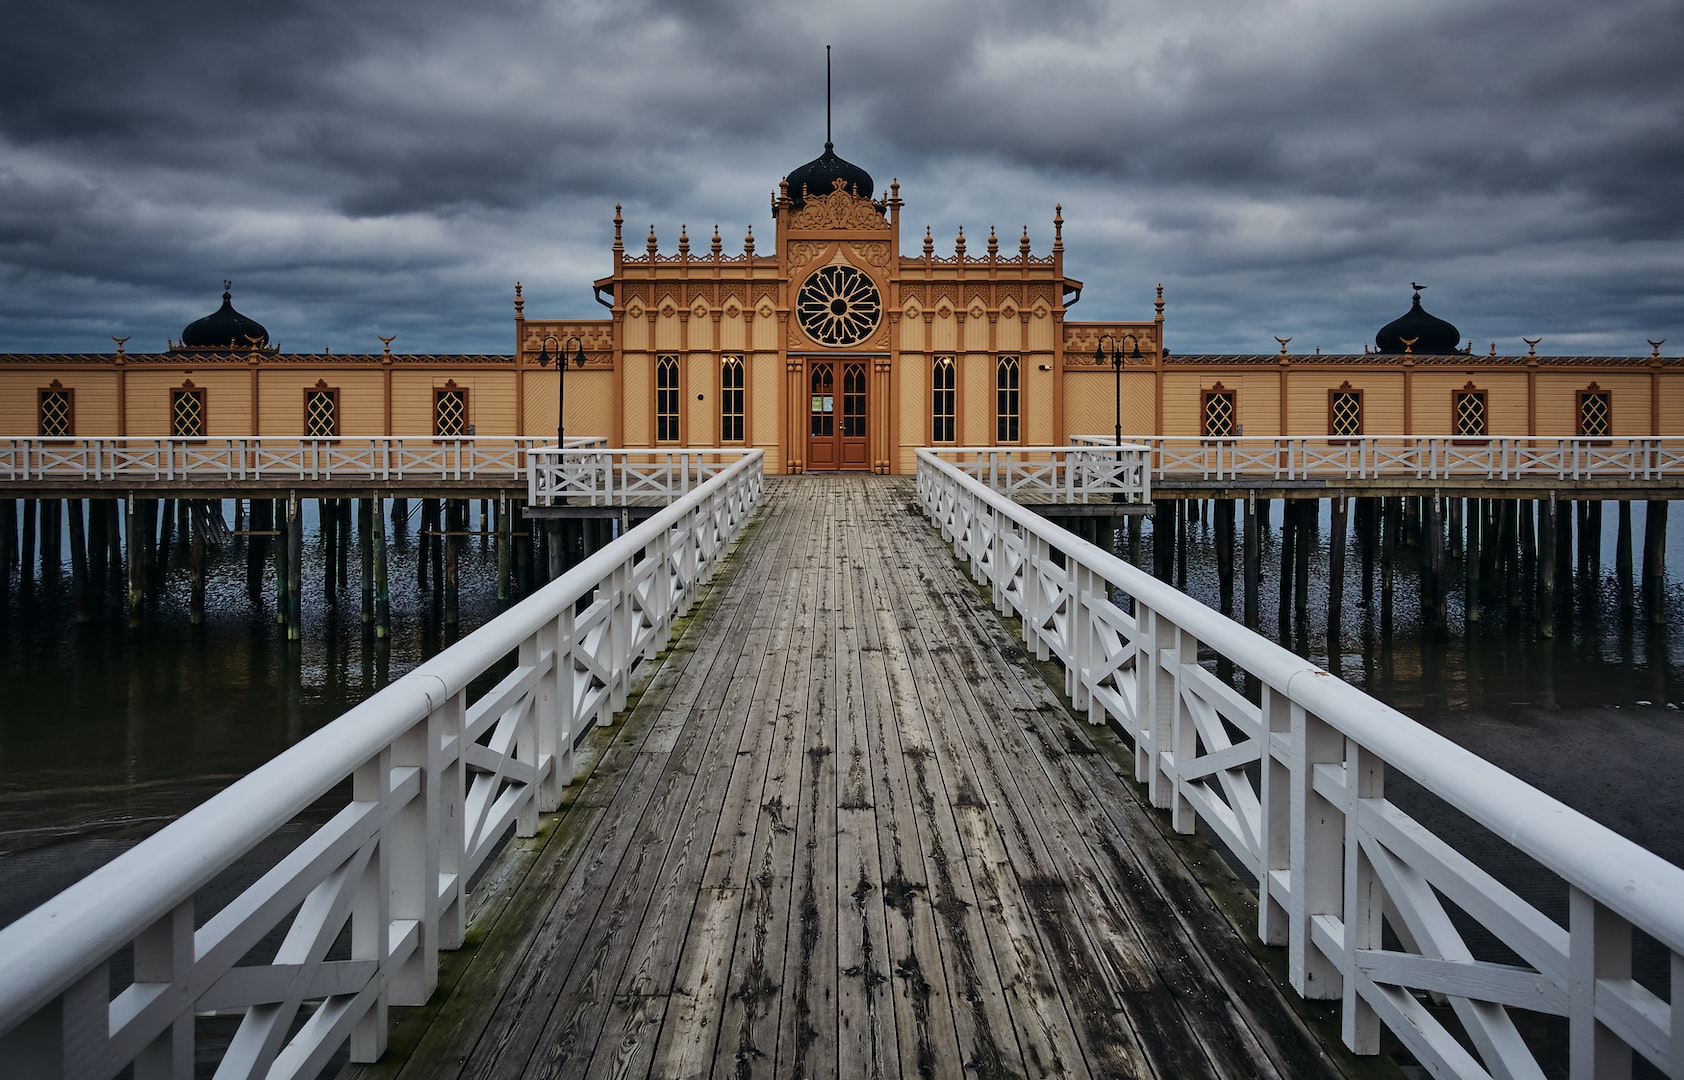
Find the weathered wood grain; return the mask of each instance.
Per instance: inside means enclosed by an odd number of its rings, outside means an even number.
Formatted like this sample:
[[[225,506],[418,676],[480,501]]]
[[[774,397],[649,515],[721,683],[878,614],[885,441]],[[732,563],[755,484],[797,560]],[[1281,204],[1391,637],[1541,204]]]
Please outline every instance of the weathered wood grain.
[[[562,1077],[1315,1077],[1338,1075],[1176,854],[1113,763],[1130,760],[1111,734],[1074,719],[911,503],[910,481],[879,476],[770,478],[768,503],[627,716],[589,738],[587,766],[540,841],[523,842],[528,865],[480,909],[469,950],[447,959],[440,1001],[417,1013],[397,1010],[400,1026],[431,1020],[426,1032],[394,1039],[392,1061],[352,1072],[359,1077],[549,1076]]]

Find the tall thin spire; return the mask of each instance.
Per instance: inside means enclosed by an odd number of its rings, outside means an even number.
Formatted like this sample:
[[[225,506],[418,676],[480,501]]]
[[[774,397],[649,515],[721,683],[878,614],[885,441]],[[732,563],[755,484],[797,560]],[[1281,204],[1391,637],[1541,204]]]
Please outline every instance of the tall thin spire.
[[[826,104],[827,108],[826,115],[827,124],[826,139],[827,150],[832,144],[831,119],[831,46],[827,44],[826,49]]]

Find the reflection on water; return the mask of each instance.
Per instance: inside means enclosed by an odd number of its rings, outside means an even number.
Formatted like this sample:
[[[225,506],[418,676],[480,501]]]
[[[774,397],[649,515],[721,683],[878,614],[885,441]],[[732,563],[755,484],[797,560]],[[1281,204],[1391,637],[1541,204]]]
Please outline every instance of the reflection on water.
[[[190,626],[185,549],[172,557],[168,585],[148,607],[143,632],[132,637],[122,616],[99,613],[91,623],[75,623],[67,567],[22,586],[14,570],[0,628],[0,925],[320,727],[497,613],[495,555],[489,544],[470,540],[461,551],[460,626],[448,629],[416,577],[416,524],[407,520],[390,525],[389,566],[393,636],[379,641],[364,632],[354,557],[351,588],[328,600],[322,594],[314,517],[306,513],[302,642],[287,644],[275,619],[272,567],[258,602],[246,594],[244,541],[234,540],[208,553],[205,624]]]

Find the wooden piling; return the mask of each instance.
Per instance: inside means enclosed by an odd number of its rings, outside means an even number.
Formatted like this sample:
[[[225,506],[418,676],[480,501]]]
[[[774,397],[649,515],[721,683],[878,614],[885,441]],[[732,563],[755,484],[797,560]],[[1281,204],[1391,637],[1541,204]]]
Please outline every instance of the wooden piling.
[[[190,515],[188,527],[190,531],[190,589],[189,620],[191,625],[203,625],[205,618],[206,594],[206,531],[211,507],[207,504],[196,507],[198,513]]]
[[[1517,613],[1523,606],[1526,589],[1526,573],[1529,566],[1541,566],[1541,559],[1529,557],[1536,545],[1539,528],[1528,520],[1528,524],[1534,535],[1530,542],[1521,540],[1521,520],[1536,518],[1536,514],[1521,514],[1522,504],[1517,500],[1504,500],[1499,504],[1500,520],[1499,531],[1499,556],[1503,569],[1503,577],[1507,608]]]
[[[71,562],[71,589],[75,622],[80,623],[90,622],[91,616],[88,600],[88,564],[82,500],[65,500],[65,506],[68,518]]]
[[[1664,625],[1665,567],[1665,540],[1669,503],[1664,500],[1651,500],[1647,503],[1646,515],[1643,569],[1643,591],[1648,614],[1648,622],[1652,625]]]
[[[1430,568],[1432,586],[1430,590],[1424,589],[1425,597],[1430,597],[1431,606],[1428,615],[1428,629],[1436,640],[1448,639],[1448,588],[1446,582],[1446,528],[1443,497],[1436,493],[1423,500],[1423,536],[1426,546],[1426,563]]]
[[[1557,525],[1558,507],[1555,493],[1551,492],[1547,499],[1537,501],[1538,514],[1537,533],[1539,543],[1538,562],[1538,621],[1540,638],[1551,640],[1554,636],[1554,620],[1556,597],[1557,547],[1560,535]]]
[[[144,598],[143,581],[145,547],[140,509],[134,496],[131,492],[126,499],[126,521],[125,536],[127,551],[127,571],[128,627],[130,631],[138,631],[142,623],[142,606]]]
[[[507,495],[500,493],[496,503],[495,516],[495,549],[497,568],[497,598],[500,604],[507,603],[511,597],[512,558],[509,509],[511,505]]]
[[[375,498],[365,497],[356,501],[359,567],[360,621],[366,632],[373,629],[374,619],[373,531],[376,520],[380,519],[380,510]]]
[[[0,499],[0,599],[10,594],[10,577],[12,568],[16,564],[17,526],[17,503],[15,499]]]
[[[126,594],[122,579],[125,572],[125,563],[123,551],[123,500],[114,498],[105,501],[105,509],[108,555],[112,575],[117,579],[108,592],[108,604],[113,615],[120,615],[123,611]]]
[[[1298,517],[1294,511],[1292,502],[1283,499],[1281,537],[1278,598],[1278,629],[1283,638],[1289,634],[1291,626],[1291,616],[1296,564],[1295,554],[1296,546],[1299,541],[1298,528]]]
[[[1402,499],[1398,497],[1387,497],[1382,500],[1381,511],[1382,516],[1380,585],[1381,597],[1381,625],[1383,634],[1390,634],[1392,626],[1394,607],[1395,562],[1398,530],[1401,524],[1402,512]]]
[[[1223,498],[1216,501],[1213,509],[1219,600],[1219,610],[1225,615],[1232,615],[1234,596],[1234,503],[1232,499]]]
[[[288,613],[286,623],[286,637],[288,641],[300,641],[302,634],[302,550],[303,546],[301,501],[295,493],[288,498]]]
[[[1619,499],[1618,504],[1618,518],[1616,544],[1616,578],[1619,597],[1619,609],[1623,615],[1629,616],[1635,609],[1633,586],[1633,557],[1632,553],[1633,533],[1630,499]]]
[[[459,624],[459,602],[460,594],[459,559],[463,534],[466,528],[465,500],[452,499],[445,502],[444,573],[444,608],[443,621],[445,626],[455,626]]]
[[[1348,499],[1342,492],[1331,498],[1330,509],[1328,624],[1327,640],[1330,657],[1338,655],[1343,603],[1347,541]]]
[[[20,562],[20,584],[27,585],[34,581],[37,536],[38,500],[26,499],[23,503]]]
[[[370,516],[371,550],[373,586],[374,633],[377,640],[387,639],[390,635],[390,607],[387,556],[386,518],[381,514],[378,496],[373,496],[368,501],[372,507]]]
[[[1319,499],[1298,499],[1292,504],[1298,521],[1298,532],[1294,555],[1295,560],[1293,582],[1295,601],[1295,617],[1301,633],[1309,628],[1309,578],[1319,518]]]
[[[87,522],[86,545],[88,564],[88,583],[90,603],[100,600],[105,595],[109,570],[107,555],[109,544],[108,531],[107,500],[88,500],[87,505]]]
[[[1254,493],[1248,493],[1245,500],[1243,551],[1244,573],[1244,624],[1255,631],[1259,625],[1261,560],[1258,501]]]
[[[1467,499],[1463,512],[1464,535],[1463,557],[1464,565],[1464,620],[1469,623],[1480,622],[1481,604],[1481,569],[1483,557],[1482,535],[1486,510],[1484,502],[1478,499]]]

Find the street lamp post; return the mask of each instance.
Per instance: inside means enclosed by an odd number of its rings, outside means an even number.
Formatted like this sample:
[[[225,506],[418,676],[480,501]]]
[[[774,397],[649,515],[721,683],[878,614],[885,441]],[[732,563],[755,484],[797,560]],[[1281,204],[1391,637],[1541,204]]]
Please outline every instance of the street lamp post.
[[[1114,370],[1115,420],[1114,437],[1114,471],[1113,482],[1116,483],[1116,472],[1120,470],[1121,424],[1120,419],[1121,391],[1121,376],[1125,355],[1134,358],[1142,357],[1134,334],[1123,334],[1124,341],[1132,345],[1132,351],[1126,354],[1112,335],[1103,333],[1100,338],[1094,355],[1095,364],[1102,364],[1109,358]],[[1123,502],[1123,491],[1113,491],[1113,501]],[[1108,357],[1106,349],[1107,341],[1112,347]]]
[[[565,445],[565,374],[568,358],[567,349],[577,346],[576,354],[572,359],[575,365],[581,368],[588,362],[582,347],[582,340],[576,336],[569,336],[560,344],[553,358],[558,370],[558,425],[557,430],[558,470]],[[553,360],[547,345],[557,339],[546,336],[541,344],[541,351],[536,360],[541,367],[549,365]],[[559,502],[566,503],[565,493],[557,496]]]

